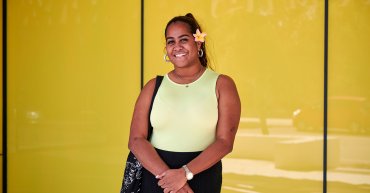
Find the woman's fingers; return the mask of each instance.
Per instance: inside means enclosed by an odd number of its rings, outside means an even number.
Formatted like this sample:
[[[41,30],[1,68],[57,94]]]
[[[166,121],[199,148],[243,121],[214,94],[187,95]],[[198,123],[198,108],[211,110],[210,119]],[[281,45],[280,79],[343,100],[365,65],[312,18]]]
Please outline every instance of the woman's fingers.
[[[163,172],[163,173],[155,176],[156,179],[162,179],[166,174],[166,172]]]
[[[164,193],[172,193],[171,189],[169,188],[165,188],[164,191]]]

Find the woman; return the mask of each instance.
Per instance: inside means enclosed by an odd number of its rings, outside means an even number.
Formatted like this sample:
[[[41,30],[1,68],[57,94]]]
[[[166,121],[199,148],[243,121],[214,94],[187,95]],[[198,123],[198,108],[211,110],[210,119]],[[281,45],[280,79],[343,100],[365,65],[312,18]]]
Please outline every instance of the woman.
[[[240,101],[235,84],[230,77],[218,74],[208,68],[204,37],[206,33],[201,33],[201,28],[191,13],[176,17],[169,21],[165,29],[166,51],[165,60],[173,63],[174,69],[165,75],[154,101],[150,117],[153,128],[153,133],[150,140],[147,140],[148,116],[151,99],[155,83],[155,79],[150,80],[144,87],[136,103],[130,130],[129,148],[145,168],[143,172],[141,192],[148,193],[157,193],[161,192],[168,193],[193,193],[216,193],[221,191],[222,175],[221,159],[226,155],[231,152],[240,117]]]

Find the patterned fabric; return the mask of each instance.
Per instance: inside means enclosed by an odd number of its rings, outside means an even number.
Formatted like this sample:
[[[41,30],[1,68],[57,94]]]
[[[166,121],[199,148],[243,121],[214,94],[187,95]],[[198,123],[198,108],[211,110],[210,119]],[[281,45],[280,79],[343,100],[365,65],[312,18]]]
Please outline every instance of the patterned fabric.
[[[142,172],[143,168],[142,165],[137,159],[131,151],[130,152],[127,158],[122,185],[120,193],[139,193],[141,188],[142,178]],[[152,133],[153,128],[149,119],[152,108],[153,102],[163,79],[163,76],[157,76],[156,78],[156,82],[155,87],[151,101],[151,104],[149,108],[148,121],[148,139],[149,139]]]
[[[122,184],[121,193],[138,193],[140,192],[142,173],[142,168],[143,168],[141,164],[133,154],[134,153],[130,152],[127,159],[124,174],[124,179]]]

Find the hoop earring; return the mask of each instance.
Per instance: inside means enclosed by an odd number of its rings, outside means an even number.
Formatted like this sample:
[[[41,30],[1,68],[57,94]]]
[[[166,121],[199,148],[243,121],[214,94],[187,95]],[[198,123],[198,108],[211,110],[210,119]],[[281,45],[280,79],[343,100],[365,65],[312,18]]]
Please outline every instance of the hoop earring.
[[[198,55],[200,58],[203,57],[204,52],[203,51],[201,48],[198,52]]]
[[[170,59],[167,59],[168,55],[166,54],[165,53],[163,58],[165,62],[170,62]]]

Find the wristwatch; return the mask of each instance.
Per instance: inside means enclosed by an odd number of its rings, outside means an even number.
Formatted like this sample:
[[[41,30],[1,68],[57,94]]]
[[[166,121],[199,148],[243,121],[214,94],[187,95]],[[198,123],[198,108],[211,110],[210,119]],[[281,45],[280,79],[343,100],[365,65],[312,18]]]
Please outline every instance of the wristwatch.
[[[184,166],[181,166],[184,168],[187,180],[189,180],[193,179],[194,174],[193,176],[193,174],[185,164]]]

